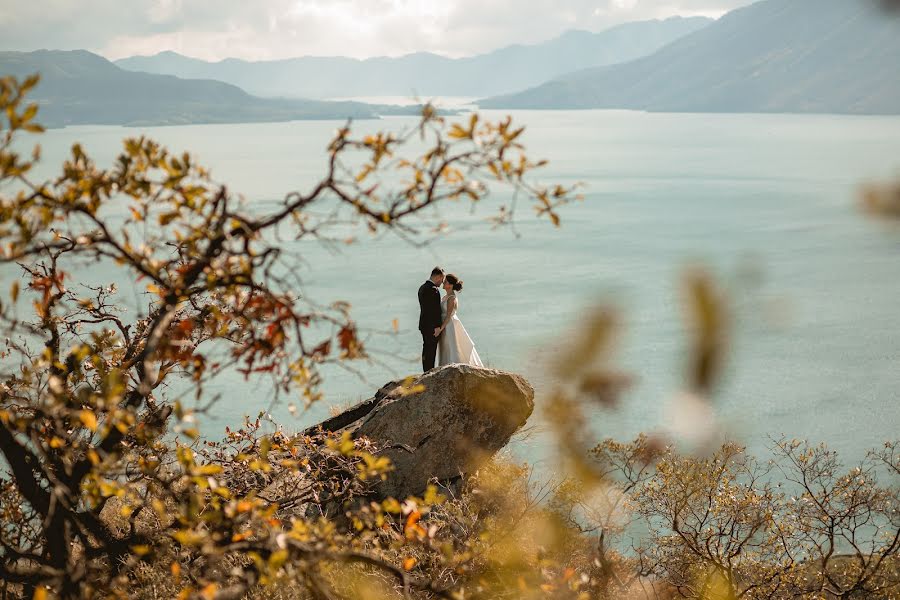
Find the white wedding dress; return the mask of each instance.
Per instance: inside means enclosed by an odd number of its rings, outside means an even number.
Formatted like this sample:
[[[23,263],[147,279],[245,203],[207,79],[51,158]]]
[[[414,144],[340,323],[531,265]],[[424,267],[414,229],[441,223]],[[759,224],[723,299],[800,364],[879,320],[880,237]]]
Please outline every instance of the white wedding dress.
[[[454,364],[466,364],[483,368],[483,364],[476,350],[473,342],[457,315],[459,303],[458,296],[456,306],[446,327],[439,338],[439,357],[438,362],[439,366]],[[448,298],[457,296],[444,295],[441,301],[442,320],[446,320],[447,314]]]

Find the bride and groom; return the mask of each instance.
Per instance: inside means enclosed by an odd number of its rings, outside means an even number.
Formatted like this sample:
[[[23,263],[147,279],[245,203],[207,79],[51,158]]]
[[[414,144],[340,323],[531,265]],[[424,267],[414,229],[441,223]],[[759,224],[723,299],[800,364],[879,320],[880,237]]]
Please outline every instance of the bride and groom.
[[[423,351],[422,355],[423,369],[426,372],[434,368],[436,356],[439,366],[454,364],[465,364],[482,367],[483,365],[472,340],[458,317],[457,312],[459,306],[458,293],[462,291],[463,281],[451,273],[446,275],[440,267],[435,267],[432,271],[431,276],[418,290],[420,310],[419,328],[423,338]],[[440,294],[440,287],[444,290],[443,299]]]

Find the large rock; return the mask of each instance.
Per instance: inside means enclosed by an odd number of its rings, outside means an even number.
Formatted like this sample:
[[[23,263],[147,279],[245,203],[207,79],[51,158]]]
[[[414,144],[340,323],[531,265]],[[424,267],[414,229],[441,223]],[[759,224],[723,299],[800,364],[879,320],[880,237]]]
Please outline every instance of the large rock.
[[[451,481],[471,472],[506,445],[514,433],[526,423],[534,408],[534,391],[525,379],[512,373],[463,365],[452,365],[439,368],[419,377],[406,389],[396,381],[386,385],[373,397],[316,426],[329,431],[349,430],[355,438],[365,436],[372,440],[393,463],[394,470],[377,490],[379,496],[400,498],[421,493],[430,480]],[[425,388],[410,394],[409,389]]]

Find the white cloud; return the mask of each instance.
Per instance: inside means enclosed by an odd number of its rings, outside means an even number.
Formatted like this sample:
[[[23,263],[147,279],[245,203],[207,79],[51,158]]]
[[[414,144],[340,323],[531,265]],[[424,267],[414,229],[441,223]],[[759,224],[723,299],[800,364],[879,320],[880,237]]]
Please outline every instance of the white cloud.
[[[340,55],[361,57],[428,51],[455,56],[479,53],[514,43],[533,43],[545,40],[573,28],[597,31],[622,22],[682,15],[716,16],[752,0],[516,0],[255,0],[79,0],[28,0],[12,10],[0,9],[0,47],[10,50],[30,50],[40,48],[87,48],[112,58],[170,50],[210,60],[234,57],[259,60],[308,55]]]

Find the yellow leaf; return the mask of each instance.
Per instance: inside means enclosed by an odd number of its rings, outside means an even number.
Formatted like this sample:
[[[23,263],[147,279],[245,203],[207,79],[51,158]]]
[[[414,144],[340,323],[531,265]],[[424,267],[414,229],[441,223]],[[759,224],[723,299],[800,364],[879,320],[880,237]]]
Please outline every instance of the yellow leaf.
[[[197,546],[201,545],[205,538],[204,536],[192,530],[186,529],[175,532],[170,536],[184,546]]]
[[[425,504],[429,505],[442,504],[447,498],[438,492],[438,488],[434,485],[428,485],[423,499]]]
[[[403,560],[403,569],[407,571],[411,570],[417,563],[417,559],[413,557],[409,557]]]
[[[88,410],[81,410],[79,416],[80,420],[84,426],[92,431],[96,431],[98,424],[96,416],[92,411]]]
[[[389,497],[389,498],[382,502],[382,509],[386,512],[397,514],[400,514],[402,510],[400,503],[393,497]]]
[[[397,390],[401,396],[407,396],[417,394],[423,392],[426,388],[422,383],[417,385],[408,387],[406,386],[402,386]]]
[[[214,600],[215,596],[218,589],[217,584],[212,583],[203,588],[201,593],[202,597],[206,600]]]
[[[372,172],[372,168],[370,165],[366,165],[361,170],[356,177],[356,182],[361,182]]]
[[[131,550],[135,555],[140,556],[145,556],[151,552],[151,546],[143,544],[139,545],[132,546]]]
[[[282,567],[286,563],[288,556],[288,551],[285,549],[280,549],[271,555],[268,561],[268,566],[272,571],[276,571]]]
[[[202,476],[215,475],[220,473],[223,471],[223,467],[219,465],[209,464],[200,467],[196,470],[196,474]]]
[[[100,492],[103,497],[108,497],[119,496],[123,494],[125,490],[123,490],[115,484],[104,481],[100,481],[99,486]]]
[[[166,213],[159,216],[159,223],[161,226],[165,226],[169,224],[174,220],[179,217],[179,213],[176,211]]]
[[[22,122],[27,122],[31,120],[36,116],[38,109],[38,104],[30,104],[23,113],[21,117]]]
[[[343,432],[340,441],[329,439],[325,441],[328,448],[341,454],[349,457],[355,449],[355,444],[351,438],[349,432]]]
[[[21,84],[19,89],[22,94],[35,87],[40,80],[40,74],[36,73],[27,77]]]
[[[449,138],[456,139],[464,139],[469,137],[469,133],[463,128],[457,124],[453,124],[450,131],[447,134]]]
[[[395,333],[399,332],[399,320],[395,317],[392,322],[392,327]]]
[[[33,600],[46,600],[48,597],[48,593],[46,588],[42,587],[37,587],[34,592],[33,596]]]

